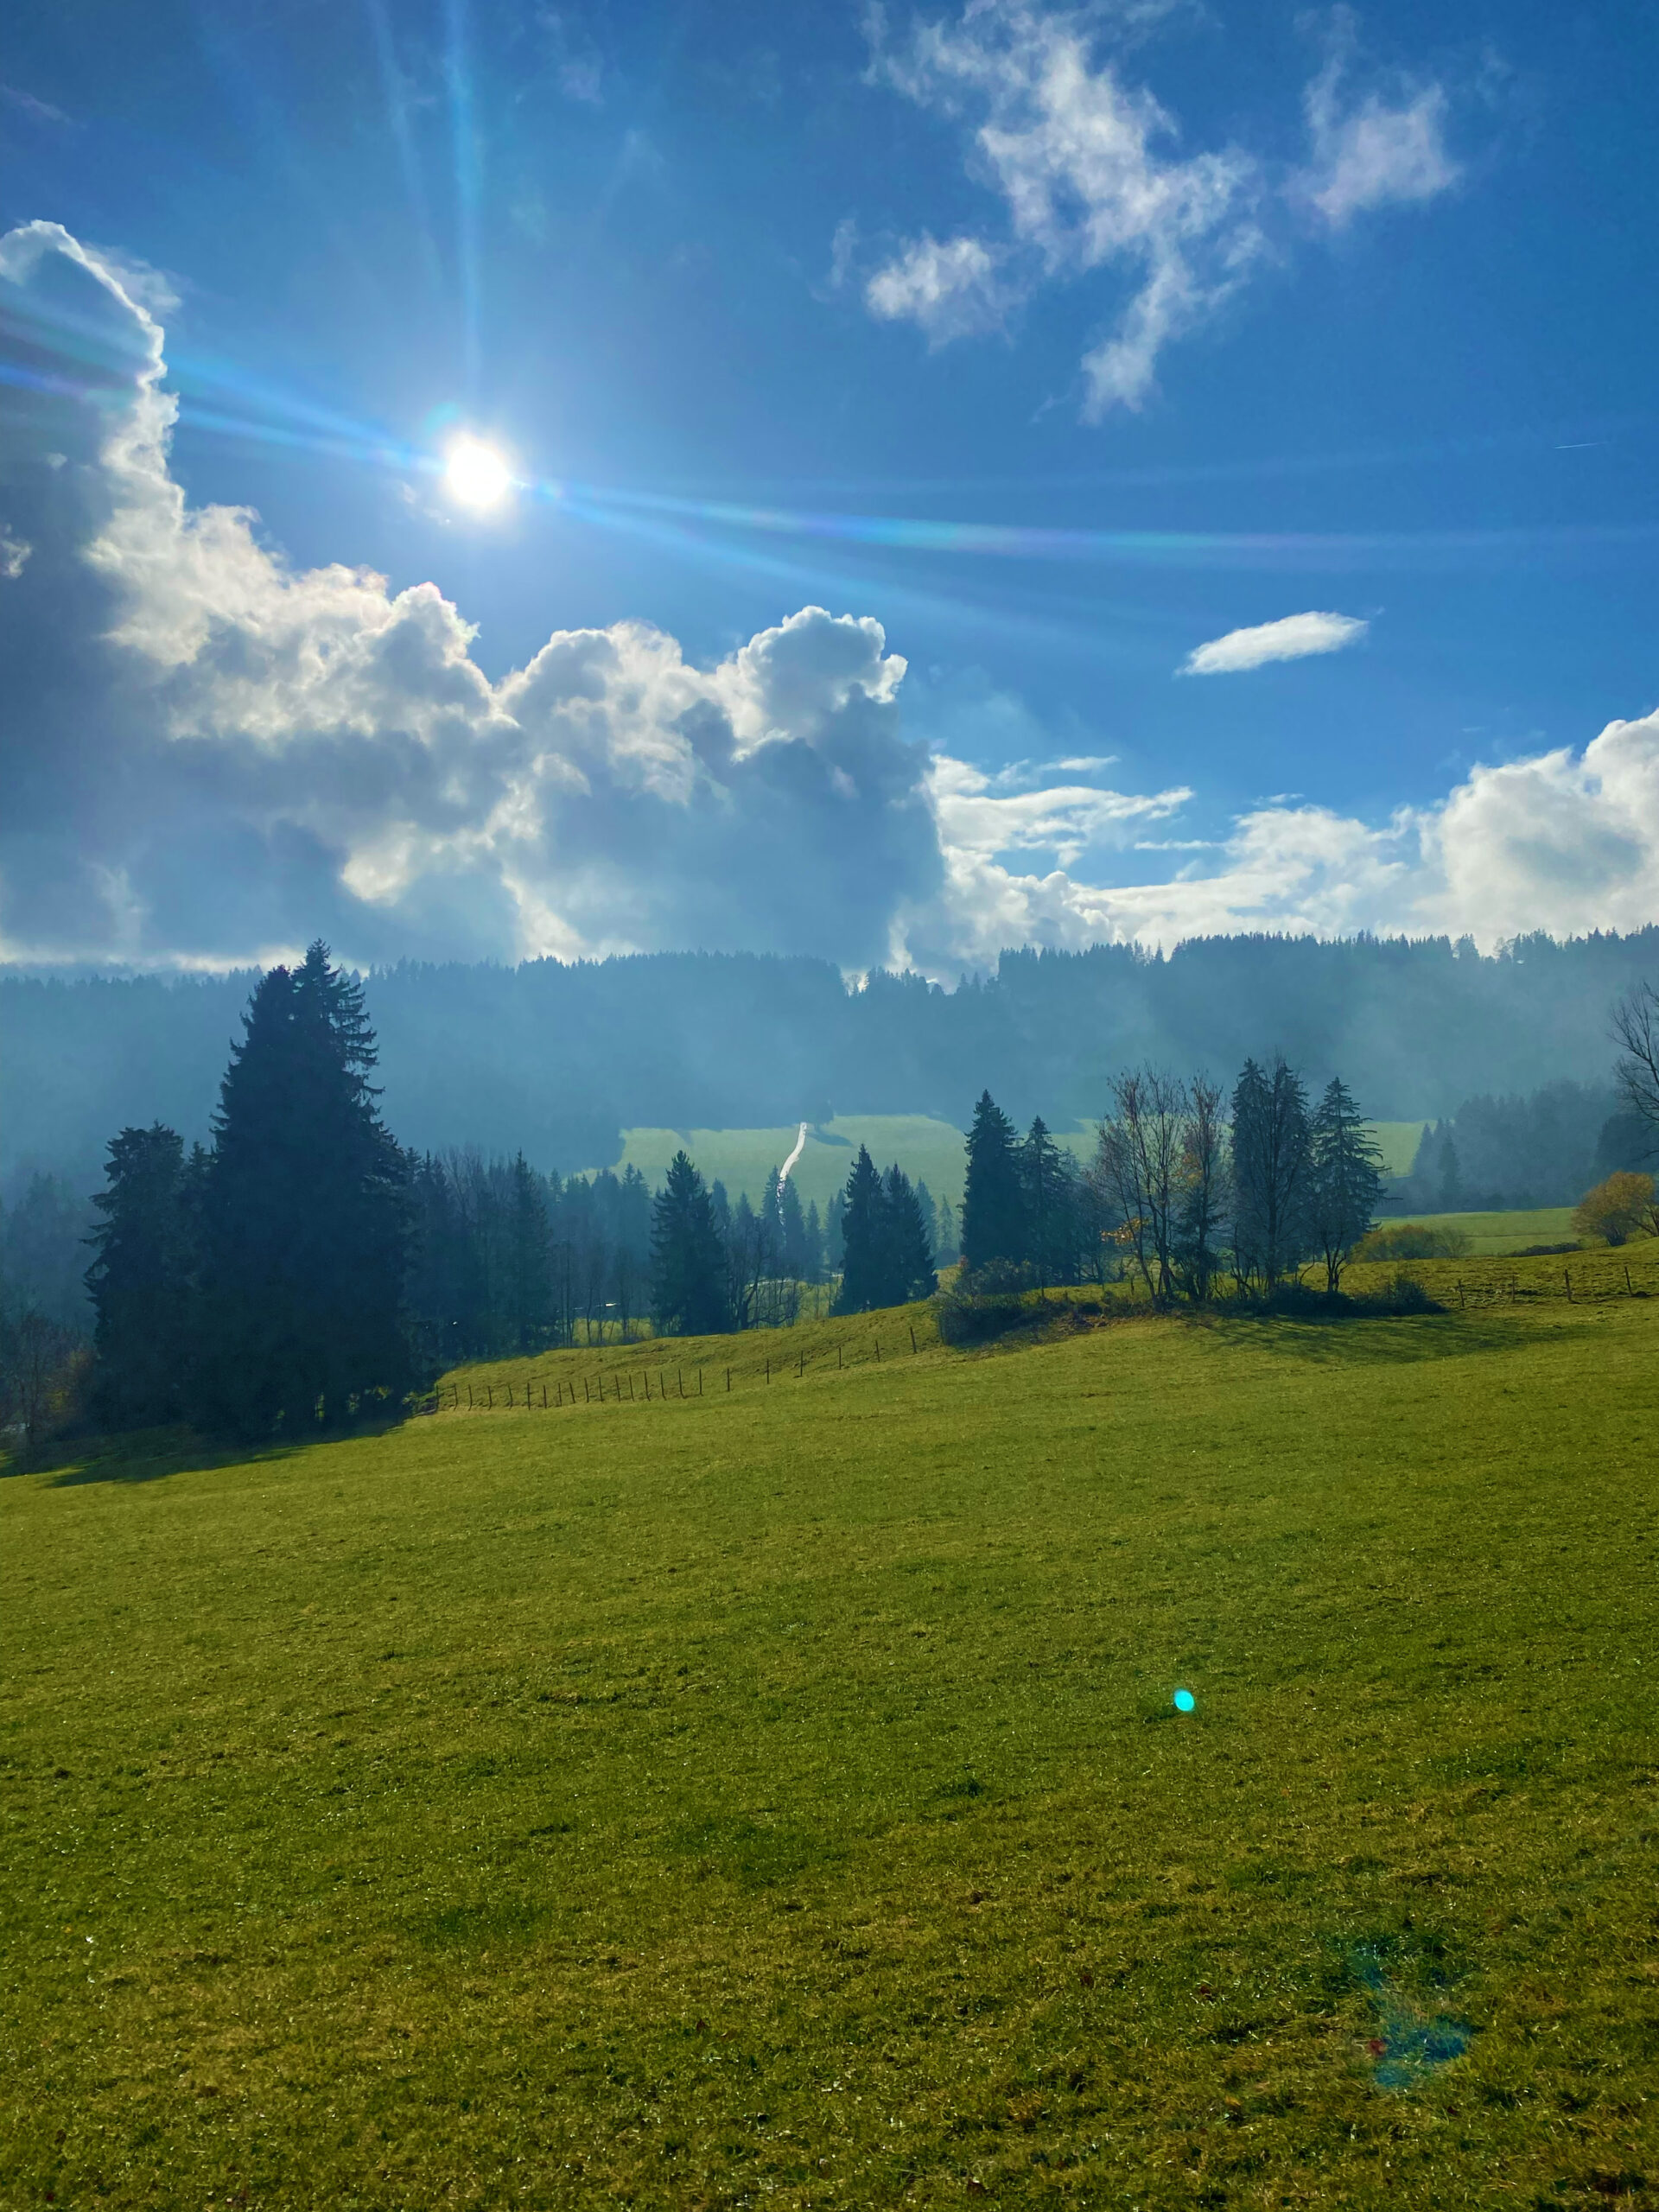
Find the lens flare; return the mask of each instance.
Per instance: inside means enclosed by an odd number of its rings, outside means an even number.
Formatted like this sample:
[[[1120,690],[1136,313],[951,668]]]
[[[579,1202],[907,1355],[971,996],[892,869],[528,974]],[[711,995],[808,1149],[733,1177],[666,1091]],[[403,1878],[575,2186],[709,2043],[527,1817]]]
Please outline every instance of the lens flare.
[[[512,480],[504,459],[492,447],[468,437],[459,441],[448,452],[444,478],[452,495],[465,505],[482,511],[499,504],[511,488]]]
[[[1195,1709],[1196,1700],[1194,1694],[1185,1688],[1178,1688],[1173,1694],[1173,1703],[1176,1709],[1184,1713],[1190,1713]]]

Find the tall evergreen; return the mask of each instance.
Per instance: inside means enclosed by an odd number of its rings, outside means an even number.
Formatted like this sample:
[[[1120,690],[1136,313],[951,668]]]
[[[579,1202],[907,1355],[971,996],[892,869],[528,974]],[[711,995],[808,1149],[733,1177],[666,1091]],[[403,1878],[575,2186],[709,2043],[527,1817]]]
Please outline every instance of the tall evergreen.
[[[513,1161],[508,1247],[508,1318],[515,1350],[524,1353],[538,1348],[545,1342],[550,1315],[551,1296],[548,1205],[544,1184],[519,1153]]]
[[[716,1224],[713,1202],[699,1173],[683,1149],[676,1154],[653,1207],[651,1238],[653,1318],[660,1332],[696,1336],[722,1332],[731,1325],[726,1251]]]
[[[1027,1226],[1027,1255],[1041,1287],[1074,1279],[1077,1236],[1076,1178],[1070,1155],[1057,1144],[1039,1116],[1034,1119],[1019,1152],[1019,1166]]]
[[[840,1216],[842,1246],[842,1281],[834,1311],[843,1313],[868,1311],[892,1302],[887,1294],[892,1272],[887,1247],[887,1214],[881,1179],[866,1147],[861,1145],[842,1194]]]
[[[1372,1224],[1382,1182],[1382,1155],[1353,1098],[1340,1079],[1333,1077],[1325,1090],[1313,1123],[1308,1213],[1313,1241],[1325,1262],[1328,1289],[1333,1294],[1339,1288],[1341,1270],[1352,1249]]]
[[[254,990],[220,1092],[212,1160],[202,1198],[200,1336],[192,1394],[194,1414],[207,1426],[254,1433],[346,1415],[353,1402],[401,1391],[410,1378],[401,1312],[410,1227],[406,1160],[380,1121],[370,1076],[378,1056],[359,984],[332,965],[326,945],[315,942],[299,969],[274,968]]]
[[[995,1103],[987,1090],[978,1100],[966,1141],[967,1166],[960,1235],[963,1258],[970,1271],[996,1261],[1019,1263],[1027,1257],[1027,1237],[1017,1135],[1013,1122]]]
[[[883,1179],[882,1192],[886,1216],[885,1244],[891,1296],[884,1302],[897,1304],[930,1296],[938,1287],[931,1243],[918,1192],[895,1162]]]
[[[190,1267],[184,1148],[179,1135],[158,1122],[148,1129],[126,1127],[109,1143],[105,1187],[92,1202],[102,1217],[90,1241],[97,1254],[85,1276],[96,1315],[94,1403],[99,1420],[107,1427],[141,1427],[179,1418],[184,1405]]]
[[[1305,1089],[1300,1077],[1279,1055],[1269,1075],[1248,1059],[1235,1087],[1232,1110],[1235,1262],[1241,1280],[1258,1280],[1269,1293],[1283,1277],[1294,1272],[1309,1248],[1307,1215],[1311,1135]]]

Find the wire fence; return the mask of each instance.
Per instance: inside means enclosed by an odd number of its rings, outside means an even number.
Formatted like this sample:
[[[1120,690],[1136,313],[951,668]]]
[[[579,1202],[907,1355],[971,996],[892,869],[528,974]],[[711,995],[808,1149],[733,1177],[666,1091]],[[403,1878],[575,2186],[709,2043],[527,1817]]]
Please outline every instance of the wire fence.
[[[441,1382],[416,1402],[422,1413],[558,1410],[579,1406],[676,1402],[733,1394],[739,1384],[804,1380],[809,1372],[834,1372],[891,1363],[899,1357],[922,1351],[912,1325],[897,1342],[889,1335],[885,1356],[880,1338],[836,1344],[833,1360],[827,1350],[815,1354],[803,1350],[779,1359],[765,1355],[758,1375],[751,1367],[658,1363],[606,1370],[602,1367],[573,1375],[452,1380]]]

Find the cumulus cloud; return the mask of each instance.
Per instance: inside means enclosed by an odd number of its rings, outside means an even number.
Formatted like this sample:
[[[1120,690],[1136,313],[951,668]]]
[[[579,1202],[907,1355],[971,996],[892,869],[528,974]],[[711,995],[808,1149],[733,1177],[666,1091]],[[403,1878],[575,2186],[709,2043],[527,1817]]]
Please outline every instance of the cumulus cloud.
[[[1193,649],[1177,671],[1180,675],[1208,675],[1247,671],[1273,662],[1328,653],[1357,643],[1369,631],[1367,620],[1329,612],[1308,611],[1264,624],[1236,629]]]
[[[33,225],[0,241],[0,292],[9,347],[33,366],[0,432],[0,517],[30,557],[0,588],[0,652],[8,672],[10,775],[0,845],[0,935],[10,957],[237,959],[324,931],[350,956],[569,954],[672,944],[798,949],[863,964],[882,955],[894,899],[927,899],[942,874],[924,749],[901,735],[896,700],[905,666],[874,620],[804,607],[709,669],[646,622],[555,634],[527,665],[493,684],[472,658],[473,628],[431,583],[394,593],[378,575],[341,566],[295,571],[261,543],[247,510],[189,506],[167,465],[175,404],[163,389],[162,327],[112,264],[54,226]]]
[[[1121,279],[1116,319],[1081,359],[1084,418],[1096,421],[1116,405],[1138,410],[1152,392],[1162,350],[1213,316],[1274,250],[1274,228],[1294,206],[1311,207],[1333,228],[1368,208],[1434,197],[1459,174],[1445,147],[1446,95],[1438,84],[1407,86],[1395,103],[1375,89],[1344,104],[1355,40],[1351,18],[1338,15],[1335,51],[1305,97],[1310,158],[1286,179],[1241,145],[1183,152],[1178,122],[1152,94],[1096,52],[1103,17],[1094,10],[1047,11],[1024,0],[969,0],[958,21],[918,23],[905,41],[879,48],[874,74],[911,101],[966,124],[969,172],[1003,202],[1006,238],[962,232],[941,245],[926,230],[907,241],[864,283],[865,304],[878,319],[913,321],[934,346],[1003,327],[1044,284],[1115,270]]]
[[[1527,929],[1634,928],[1659,917],[1659,715],[1611,725],[1586,747],[1475,770],[1443,802],[1372,825],[1310,804],[1265,803],[1212,840],[1188,834],[1185,786],[1136,793],[1108,785],[1110,757],[1090,751],[990,773],[903,734],[904,662],[872,616],[802,607],[708,668],[646,621],[554,633],[526,665],[493,683],[472,658],[473,629],[432,583],[393,593],[378,575],[341,565],[296,571],[260,542],[246,510],[191,506],[169,474],[162,327],[116,268],[52,225],[0,238],[0,326],[18,374],[0,416],[0,512],[10,572],[0,577],[0,664],[6,682],[6,805],[0,812],[0,958],[211,966],[280,957],[321,931],[348,958],[524,957],[694,947],[814,952],[855,970],[887,960],[949,977],[1014,944],[1165,943],[1205,930],[1446,931],[1490,944]],[[1162,882],[1122,882],[1146,850],[1168,851],[1176,872]],[[1029,718],[1000,704],[991,722],[1032,734]]]
[[[1340,47],[1307,90],[1305,104],[1313,156],[1296,187],[1327,223],[1339,229],[1357,214],[1395,203],[1408,204],[1433,199],[1457,182],[1462,172],[1446,145],[1448,99],[1442,85],[1406,83],[1393,101],[1372,90],[1346,110],[1342,98],[1351,30],[1348,18],[1339,16]]]
[[[960,237],[942,244],[925,233],[869,278],[864,289],[870,313],[883,321],[914,321],[935,346],[958,337],[1001,327],[1007,308],[997,276],[1000,257],[976,238]]]

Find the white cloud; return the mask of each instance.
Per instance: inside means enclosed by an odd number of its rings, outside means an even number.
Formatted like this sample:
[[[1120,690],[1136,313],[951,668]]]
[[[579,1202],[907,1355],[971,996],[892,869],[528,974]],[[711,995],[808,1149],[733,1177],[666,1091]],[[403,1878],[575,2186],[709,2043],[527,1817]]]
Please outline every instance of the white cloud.
[[[1406,85],[1393,105],[1374,91],[1344,112],[1340,98],[1346,56],[1338,51],[1307,89],[1306,111],[1313,152],[1311,162],[1297,181],[1297,188],[1332,227],[1343,227],[1355,214],[1392,204],[1427,201],[1452,188],[1462,173],[1446,146],[1448,98],[1440,84]],[[1339,29],[1346,34],[1346,19],[1339,19]]]
[[[935,346],[960,337],[1000,327],[1008,306],[997,277],[1000,257],[975,238],[959,237],[942,244],[925,233],[867,281],[864,296],[871,313],[882,321],[913,321]]]
[[[1176,673],[1205,675],[1248,671],[1272,662],[1328,653],[1357,643],[1369,631],[1367,620],[1329,612],[1308,611],[1261,625],[1236,629],[1193,649]]]
[[[1023,758],[996,775],[903,735],[905,666],[874,618],[804,607],[706,668],[648,622],[556,632],[524,667],[493,683],[472,658],[472,628],[429,582],[397,593],[363,569],[293,570],[259,543],[245,511],[191,507],[168,472],[160,327],[111,271],[60,230],[41,226],[0,239],[0,303],[48,367],[56,334],[64,374],[23,392],[0,420],[9,538],[31,555],[0,592],[0,662],[7,670],[9,804],[0,820],[0,957],[207,966],[257,959],[322,932],[349,958],[522,957],[703,946],[818,953],[852,972],[889,958],[947,978],[1014,944],[1171,943],[1201,931],[1468,932],[1486,946],[1528,930],[1635,929],[1659,918],[1659,715],[1611,724],[1587,747],[1474,770],[1443,800],[1376,825],[1291,798],[1262,802],[1217,839],[1187,834],[1188,788],[1129,792],[1103,785],[1108,755],[1078,750],[1039,766],[1031,718],[1017,701],[942,698],[938,721],[1018,737]],[[1166,880],[1127,883],[1134,851],[1170,853]]]
[[[1109,65],[1095,66],[1084,23],[1009,0],[982,0],[955,25],[919,26],[907,47],[882,57],[887,81],[918,104],[957,114],[970,107],[982,118],[972,136],[972,167],[1003,199],[1014,238],[1011,249],[964,234],[941,247],[925,232],[870,278],[865,295],[873,313],[890,320],[913,319],[934,344],[998,326],[1044,280],[1118,264],[1128,269],[1134,288],[1116,331],[1085,356],[1086,411],[1096,415],[1116,402],[1138,407],[1149,391],[1160,346],[1219,304],[1261,247],[1253,207],[1258,183],[1255,163],[1236,149],[1182,159],[1166,149],[1177,138],[1174,123],[1147,91],[1125,86]]]
[[[1116,321],[1081,360],[1085,419],[1146,404],[1165,347],[1212,317],[1271,254],[1292,206],[1311,206],[1334,228],[1369,207],[1433,198],[1459,174],[1445,147],[1446,93],[1438,84],[1407,86],[1395,105],[1373,90],[1346,107],[1341,96],[1355,38],[1345,12],[1337,17],[1338,49],[1305,95],[1312,159],[1287,179],[1240,144],[1184,154],[1177,122],[1147,88],[1127,83],[1118,67],[1096,53],[1105,17],[1090,10],[1047,11],[1027,0],[969,0],[958,21],[918,23],[898,46],[880,46],[886,22],[872,18],[879,48],[874,74],[916,104],[966,124],[969,172],[1001,200],[1007,238],[963,232],[941,245],[927,230],[906,242],[864,285],[868,310],[884,321],[912,320],[934,345],[1001,328],[1042,285],[1113,270],[1122,277]]]

